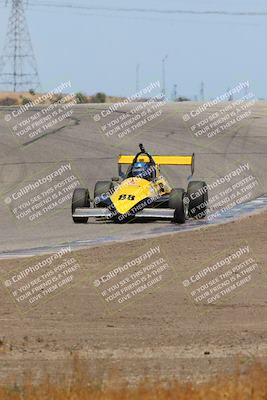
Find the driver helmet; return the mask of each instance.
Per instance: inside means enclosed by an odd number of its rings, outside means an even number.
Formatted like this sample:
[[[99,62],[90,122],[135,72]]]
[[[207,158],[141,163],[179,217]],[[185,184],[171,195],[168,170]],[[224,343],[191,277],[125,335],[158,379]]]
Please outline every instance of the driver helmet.
[[[139,177],[144,179],[148,179],[148,180],[153,178],[153,172],[148,164],[144,162],[135,162],[132,168],[132,174],[130,174],[134,177]]]

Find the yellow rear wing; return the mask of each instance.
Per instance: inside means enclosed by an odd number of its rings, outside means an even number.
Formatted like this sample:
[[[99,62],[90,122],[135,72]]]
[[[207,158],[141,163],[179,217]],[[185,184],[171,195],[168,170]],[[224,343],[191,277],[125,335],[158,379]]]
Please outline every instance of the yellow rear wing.
[[[166,156],[156,155],[152,157],[154,161],[157,165],[168,165],[187,166],[191,166],[191,171],[193,176],[194,170],[194,153],[191,155],[186,155]],[[119,165],[126,164],[132,164],[133,161],[135,157],[134,155],[120,155],[118,159],[118,163]],[[148,162],[150,161],[148,156],[144,154],[144,155],[140,154],[139,158],[138,156],[138,161]]]
[[[186,165],[190,166],[193,164],[194,158],[194,154],[189,156],[188,155],[178,156],[153,156],[153,159],[157,165]],[[131,164],[136,156],[130,155],[120,155],[118,159],[118,164]],[[140,161],[149,162],[149,158],[145,155],[141,155],[138,157],[138,161]]]

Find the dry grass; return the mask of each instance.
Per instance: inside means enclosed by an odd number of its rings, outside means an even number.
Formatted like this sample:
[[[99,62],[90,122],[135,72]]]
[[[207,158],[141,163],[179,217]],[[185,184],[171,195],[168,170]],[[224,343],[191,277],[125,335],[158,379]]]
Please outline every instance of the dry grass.
[[[7,98],[13,100],[13,104],[16,105],[21,105],[23,100],[23,98],[28,98],[29,100],[33,100],[37,98],[39,95],[40,94],[32,95],[28,92],[15,92],[17,93],[11,92],[0,92],[0,102],[3,106],[5,104],[3,104]]]
[[[0,105],[5,106],[17,105],[22,105],[24,99],[28,99],[29,101],[33,101],[37,99],[45,93],[37,93],[33,95],[28,92],[0,92]],[[106,102],[109,103],[114,103],[122,101],[124,98],[120,97],[110,96],[106,95]],[[51,102],[49,99],[45,101],[41,104],[45,105],[49,105],[52,102],[58,101],[59,97],[55,94]],[[91,104],[92,98],[92,96],[85,96],[87,98],[87,102]],[[64,97],[66,94],[65,92]]]
[[[81,361],[77,358],[73,360],[72,371],[72,375],[59,383],[55,383],[48,377],[44,378],[39,384],[33,385],[31,375],[26,376],[24,382],[21,386],[14,384],[0,387],[0,400],[7,400],[103,400],[191,400],[262,400],[267,399],[267,366],[260,363],[257,363],[252,367],[245,374],[241,374],[239,368],[231,375],[220,376],[209,382],[200,384],[190,383],[184,383],[174,380],[167,382],[164,381],[150,382],[148,378],[138,385],[134,387],[113,378],[109,383],[93,383],[89,377],[87,370]]]

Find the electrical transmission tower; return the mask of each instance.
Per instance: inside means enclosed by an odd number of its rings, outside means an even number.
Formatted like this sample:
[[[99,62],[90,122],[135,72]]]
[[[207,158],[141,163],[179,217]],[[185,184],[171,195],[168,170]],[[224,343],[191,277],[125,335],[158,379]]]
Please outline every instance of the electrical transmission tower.
[[[11,2],[11,11],[8,24],[8,29],[4,49],[0,61],[0,89],[8,91],[27,91],[30,89],[37,89],[40,85],[40,84],[36,60],[34,54],[25,14],[24,4],[25,0],[7,0],[6,4]]]

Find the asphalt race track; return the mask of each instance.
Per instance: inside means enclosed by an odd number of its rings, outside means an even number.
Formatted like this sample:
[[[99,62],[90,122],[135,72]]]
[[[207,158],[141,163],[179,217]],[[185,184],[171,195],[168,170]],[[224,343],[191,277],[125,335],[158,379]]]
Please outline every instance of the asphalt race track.
[[[6,115],[11,113],[13,109],[0,108],[0,197],[1,242],[0,252],[16,254],[17,250],[40,248],[75,242],[97,243],[113,239],[140,238],[152,233],[157,234],[164,232],[186,229],[186,226],[176,226],[167,221],[155,222],[138,222],[122,225],[93,220],[85,225],[76,225],[72,222],[69,199],[60,206],[56,213],[52,212],[33,222],[25,223],[23,217],[20,221],[12,214],[5,198],[31,180],[33,176],[42,177],[49,171],[55,170],[60,163],[70,163],[73,170],[83,186],[89,188],[91,196],[96,180],[107,180],[117,175],[117,157],[119,153],[134,154],[138,151],[138,143],[142,142],[148,151],[154,154],[163,154],[170,155],[195,153],[196,158],[194,178],[204,180],[210,184],[236,170],[242,165],[250,165],[244,176],[253,175],[257,182],[250,196],[244,202],[263,196],[267,191],[267,165],[266,161],[267,125],[266,103],[260,102],[253,105],[250,114],[210,138],[203,132],[196,135],[192,126],[228,106],[226,102],[210,108],[188,122],[184,116],[199,107],[199,103],[186,102],[186,103],[169,103],[158,107],[160,112],[152,119],[141,126],[137,126],[121,138],[115,131],[106,126],[124,115],[126,118],[137,113],[133,109],[142,103],[125,106],[98,121],[99,116],[108,109],[109,105],[76,105],[68,118],[32,139],[14,137],[13,125],[6,121]],[[165,167],[163,171],[174,187],[186,187],[190,169],[186,167]],[[211,197],[227,189],[228,181],[225,186],[221,185],[213,188],[210,194]],[[43,109],[40,107],[24,113],[21,120],[31,117]]]

